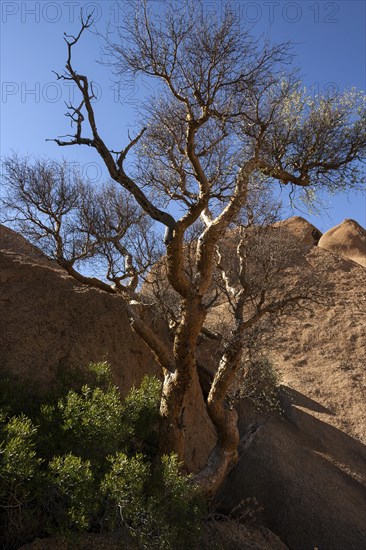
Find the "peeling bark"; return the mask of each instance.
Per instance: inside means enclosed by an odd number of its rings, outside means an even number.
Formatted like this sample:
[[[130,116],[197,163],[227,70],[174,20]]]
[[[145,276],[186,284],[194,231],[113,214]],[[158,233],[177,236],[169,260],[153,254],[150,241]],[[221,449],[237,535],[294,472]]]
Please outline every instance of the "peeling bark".
[[[197,368],[196,353],[196,344],[206,313],[202,306],[201,301],[198,297],[193,296],[183,302],[182,318],[174,339],[173,352],[175,360],[175,372],[165,374],[160,411],[162,420],[161,443],[161,453],[165,454],[173,451],[177,453],[180,459],[183,460],[184,454],[184,427],[183,423],[184,401],[191,385],[193,377]]]

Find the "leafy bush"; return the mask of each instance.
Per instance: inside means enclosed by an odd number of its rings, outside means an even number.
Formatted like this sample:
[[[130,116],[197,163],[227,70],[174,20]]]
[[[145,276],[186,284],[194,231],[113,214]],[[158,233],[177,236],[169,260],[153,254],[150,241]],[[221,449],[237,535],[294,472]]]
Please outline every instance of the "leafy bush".
[[[13,416],[24,414],[32,418],[36,415],[40,408],[41,404],[48,403],[54,403],[72,389],[79,392],[84,384],[92,388],[96,388],[107,389],[112,383],[110,367],[107,362],[99,362],[97,363],[90,363],[86,368],[65,366],[66,365],[60,364],[57,369],[55,383],[45,396],[41,393],[35,381],[29,380],[25,381],[20,378],[9,373],[4,368],[0,367],[0,409],[8,414]]]
[[[179,549],[194,548],[199,535],[201,522],[205,509],[203,501],[196,486],[191,483],[190,477],[180,474],[180,465],[175,455],[164,456],[160,464],[154,466],[145,462],[142,454],[129,458],[126,454],[119,453],[114,457],[110,457],[112,467],[102,483],[102,488],[114,512],[110,517],[114,527],[119,522],[127,529],[131,538],[136,540],[139,548],[146,549],[172,550]]]
[[[8,483],[15,483],[32,479],[38,466],[41,461],[35,458],[36,455],[34,439],[37,430],[33,425],[30,419],[23,415],[16,417],[12,417],[5,425],[3,429],[3,440],[1,444],[2,474]]]
[[[133,457],[129,457],[124,453],[118,453],[114,456],[108,458],[111,466],[110,470],[106,475],[101,485],[102,491],[109,503],[109,512],[107,519],[113,527],[121,522],[125,525],[134,533],[146,522],[145,490],[150,473],[150,464],[146,463],[143,456],[140,453]]]
[[[109,453],[114,453],[121,446],[122,432],[122,403],[118,389],[111,384],[111,378],[110,367],[106,362],[90,364],[86,370],[76,369],[77,376],[72,389],[66,388],[64,384],[70,373],[66,368],[66,379],[59,383],[57,390],[53,390],[47,402],[40,405],[36,420],[39,427],[39,435],[37,448],[41,456],[46,459],[50,459],[55,455],[70,453],[101,463]],[[82,372],[87,383],[83,384],[81,376]]]
[[[96,388],[107,389],[112,383],[112,378],[110,366],[106,361],[100,361],[102,362],[90,363],[85,367],[75,366],[71,367],[63,364],[60,364],[57,370],[57,374],[55,383],[53,389],[49,396],[54,402],[68,391],[72,389],[76,391],[80,391],[83,385],[87,385],[92,388]]]
[[[0,534],[0,543],[3,542],[4,548],[15,547],[21,542],[36,533],[38,527],[40,513],[38,505],[39,496],[43,488],[43,480],[41,470],[41,459],[37,458],[35,448],[36,429],[30,419],[23,415],[11,418],[7,421],[4,412],[1,417],[0,448],[0,533],[3,533],[3,541]]]
[[[87,378],[85,382],[92,387],[98,387],[102,389],[106,389],[112,384],[112,380],[110,365],[105,361],[102,362],[94,363],[90,363],[87,370]]]
[[[58,402],[58,409],[61,414],[61,427],[64,433],[69,448],[79,456],[92,458],[99,461],[108,454],[114,452],[123,445],[122,435],[122,403],[118,390],[115,386],[105,390],[99,388],[93,389],[86,385],[82,387],[80,393],[71,390],[66,397]]]
[[[157,489],[154,496],[148,504],[153,508],[157,527],[156,531],[163,542],[158,548],[177,549],[196,548],[200,535],[202,520],[206,512],[206,506],[197,486],[191,482],[191,476],[180,474],[181,465],[173,453],[172,455],[162,457],[161,464],[156,473],[158,478]]]
[[[33,538],[51,533],[62,533],[104,529],[115,530],[139,548],[180,549],[194,546],[204,508],[203,502],[189,477],[180,474],[180,466],[175,456],[165,457],[159,462],[156,455],[158,437],[161,384],[157,378],[145,376],[139,388],[132,388],[125,400],[121,399],[118,389],[112,385],[108,364],[101,363],[91,366],[87,375],[88,383],[78,384],[60,394],[60,386],[42,402],[33,401],[28,417],[24,414],[12,415],[13,405],[8,406],[3,392],[4,409],[0,416],[0,547],[12,549]]]
[[[48,466],[49,472],[48,474],[49,492],[52,496],[50,500],[50,506],[53,519],[56,525],[63,529],[71,528],[82,531],[87,529],[90,524],[92,515],[96,510],[94,479],[89,461],[84,461],[79,457],[70,454],[61,457],[59,456],[53,458]]]
[[[160,397],[162,386],[160,380],[155,377],[145,376],[143,379],[139,388],[133,387],[124,400],[122,416],[123,420],[123,428],[126,440],[129,440],[129,446],[134,449],[139,451],[152,458],[156,453],[158,438],[159,412]]]

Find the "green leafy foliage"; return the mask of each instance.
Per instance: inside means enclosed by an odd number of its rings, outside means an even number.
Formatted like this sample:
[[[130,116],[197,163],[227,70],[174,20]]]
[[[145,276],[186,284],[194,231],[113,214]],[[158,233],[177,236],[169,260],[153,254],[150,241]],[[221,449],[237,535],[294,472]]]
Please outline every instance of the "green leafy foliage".
[[[5,425],[3,429],[1,448],[0,446],[2,466],[1,475],[10,483],[25,480],[29,480],[34,476],[37,466],[41,461],[35,458],[36,455],[34,439],[37,430],[33,425],[30,419],[23,415],[16,417],[12,417]]]
[[[127,525],[133,533],[146,521],[145,490],[150,473],[150,465],[144,461],[143,455],[138,454],[132,458],[123,453],[118,453],[114,456],[108,458],[111,465],[110,471],[106,475],[101,486],[103,492],[108,500],[110,509],[107,518],[110,523],[114,526],[121,521]]]
[[[203,516],[206,512],[205,504],[196,485],[191,482],[191,476],[180,474],[181,466],[175,454],[162,457],[161,465],[155,473],[156,493],[148,504],[153,508],[156,518],[156,532],[162,535],[163,545],[157,548],[178,549],[194,548],[199,540]]]
[[[41,469],[42,460],[37,457],[35,447],[36,429],[31,420],[24,415],[16,416],[6,419],[4,412],[1,416],[0,445],[0,531],[3,535],[0,540],[4,548],[17,547],[18,543],[37,532],[39,524],[39,510],[37,504],[40,494],[43,490],[43,479]]]
[[[161,389],[161,383],[158,378],[146,376],[143,379],[139,388],[133,387],[125,398],[123,406],[123,428],[125,437],[129,442],[129,446],[153,458],[156,451],[158,440],[159,408]]]
[[[123,445],[122,432],[122,402],[117,388],[113,387],[103,390],[99,388],[93,389],[86,385],[81,388],[81,393],[71,390],[66,397],[58,402],[58,410],[61,416],[61,428],[65,435],[66,445],[80,456],[99,460]]]
[[[73,533],[91,530],[119,531],[124,543],[139,548],[176,549],[193,548],[204,509],[203,501],[189,477],[181,474],[180,465],[174,455],[158,460],[156,454],[158,437],[161,384],[157,378],[145,376],[139,388],[133,387],[124,400],[117,389],[111,382],[110,371],[107,363],[98,363],[88,368],[85,384],[79,378],[70,390],[61,385],[42,401],[34,400],[28,415],[11,413],[21,405],[13,397],[8,403],[5,398],[12,386],[8,384],[1,403],[3,409],[0,415],[0,544],[5,549],[14,549],[35,537],[53,533]]]
[[[56,379],[52,387],[46,395],[42,394],[34,381],[30,380],[25,381],[9,373],[0,366],[0,409],[10,415],[17,415],[24,414],[30,417],[35,417],[40,408],[41,403],[54,403],[72,389],[79,392],[83,385],[87,384],[90,388],[96,388],[107,389],[112,383],[112,378],[109,364],[106,362],[99,362],[97,363],[91,363],[86,367],[82,368],[77,366],[71,367],[59,364],[56,374]]]
[[[63,529],[73,528],[79,530],[85,530],[89,527],[92,515],[95,513],[96,503],[94,496],[94,477],[91,468],[90,461],[84,461],[79,457],[70,454],[63,456],[57,456],[52,459],[48,466],[48,481],[52,496],[51,505],[51,510],[55,524]]]
[[[197,488],[191,481],[190,476],[180,474],[180,465],[175,455],[164,456],[159,464],[153,465],[145,462],[143,455],[137,455],[133,458],[119,452],[116,456],[110,457],[111,469],[104,479],[102,485],[102,489],[105,493],[114,513],[109,516],[109,521],[114,525],[119,522],[127,529],[131,538],[136,540],[139,548],[166,550],[193,548],[199,537],[201,521],[205,512],[204,504]]]
[[[110,365],[105,361],[101,362],[95,363],[90,363],[87,370],[87,378],[86,382],[92,387],[98,387],[102,389],[106,389],[112,382],[112,378],[111,374]]]

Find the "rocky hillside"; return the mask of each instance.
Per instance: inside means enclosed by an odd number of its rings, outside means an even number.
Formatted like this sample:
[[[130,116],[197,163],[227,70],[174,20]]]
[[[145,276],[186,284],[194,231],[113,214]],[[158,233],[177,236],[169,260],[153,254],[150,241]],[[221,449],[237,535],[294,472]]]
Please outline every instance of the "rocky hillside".
[[[319,247],[312,247],[305,257],[314,270],[319,270],[327,261],[327,292],[322,301],[281,319],[267,340],[264,351],[281,375],[282,386],[281,395],[282,415],[258,415],[244,402],[240,403],[241,458],[231,473],[221,494],[223,509],[230,509],[243,499],[253,497],[263,505],[263,523],[280,536],[290,549],[305,550],[316,548],[327,550],[358,550],[366,546],[366,270],[361,265],[365,259],[365,231],[355,222],[348,220],[324,234],[319,241]],[[309,223],[308,234],[313,230]]]
[[[327,231],[319,240],[319,247],[329,250],[335,254],[352,260],[365,267],[366,267],[366,231],[355,221],[351,219],[346,219],[340,224]]]

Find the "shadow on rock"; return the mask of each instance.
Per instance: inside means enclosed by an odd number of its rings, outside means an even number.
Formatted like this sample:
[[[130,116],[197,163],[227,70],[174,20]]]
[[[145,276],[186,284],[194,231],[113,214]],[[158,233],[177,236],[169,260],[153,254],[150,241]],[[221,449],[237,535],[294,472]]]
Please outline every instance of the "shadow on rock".
[[[251,497],[256,499],[263,507],[262,523],[275,533],[293,550],[307,550],[315,548],[330,550],[359,550],[366,546],[366,447],[360,442],[316,417],[310,413],[329,415],[334,414],[319,403],[287,387],[282,393],[283,415],[263,416],[259,418],[244,400],[238,406],[240,432],[242,436],[240,459],[231,472],[219,495],[220,507],[225,511],[232,509],[242,500]]]

